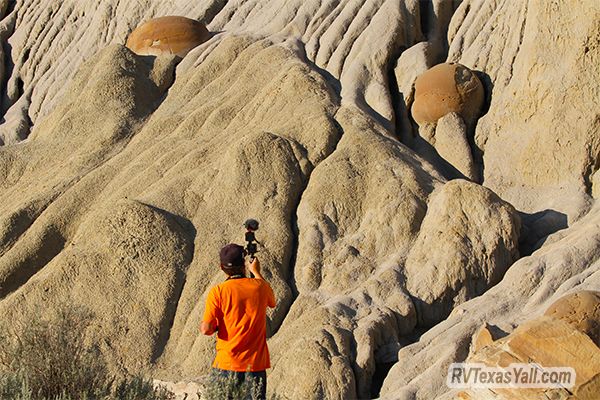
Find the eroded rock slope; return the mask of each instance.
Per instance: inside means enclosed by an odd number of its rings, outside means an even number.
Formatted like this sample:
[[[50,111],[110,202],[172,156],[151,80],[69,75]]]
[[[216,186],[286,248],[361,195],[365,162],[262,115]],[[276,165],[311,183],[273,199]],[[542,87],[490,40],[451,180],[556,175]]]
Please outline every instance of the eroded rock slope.
[[[207,373],[214,351],[214,339],[199,334],[198,327],[208,289],[223,278],[216,263],[220,246],[243,238],[242,222],[249,217],[260,219],[261,260],[279,303],[269,315],[270,390],[288,398],[362,398],[427,399],[452,395],[444,383],[448,364],[467,359],[474,332],[487,323],[508,334],[525,321],[538,316],[561,294],[600,288],[597,190],[600,131],[598,112],[600,6],[591,0],[574,7],[553,2],[470,0],[454,2],[444,0],[250,1],[0,1],[2,120],[0,124],[0,311],[5,319],[36,318],[39,303],[50,309],[69,301],[87,306],[96,316],[90,339],[98,342],[115,372],[148,372],[170,380],[186,379]],[[443,61],[463,64],[460,71],[483,84],[485,98],[466,118],[459,107],[424,124],[413,117],[414,82],[421,73]],[[163,15],[181,15],[203,22],[211,38],[185,55],[138,56],[124,46],[129,32],[146,20]]]

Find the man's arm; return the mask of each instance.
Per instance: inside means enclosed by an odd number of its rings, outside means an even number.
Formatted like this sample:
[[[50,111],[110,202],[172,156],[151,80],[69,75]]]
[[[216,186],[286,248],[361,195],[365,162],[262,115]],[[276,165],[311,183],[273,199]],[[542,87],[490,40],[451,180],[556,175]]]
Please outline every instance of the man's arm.
[[[252,262],[248,267],[249,271],[253,273],[255,279],[260,279],[266,282],[260,272],[260,263],[257,258],[254,258]],[[273,291],[269,284],[267,282],[266,286],[268,287],[268,299],[267,303],[268,307],[273,308],[276,306],[276,303]]]
[[[254,276],[255,280],[256,279],[264,280],[264,278],[260,272],[261,267],[258,258],[254,257],[253,261],[249,264],[248,269]]]

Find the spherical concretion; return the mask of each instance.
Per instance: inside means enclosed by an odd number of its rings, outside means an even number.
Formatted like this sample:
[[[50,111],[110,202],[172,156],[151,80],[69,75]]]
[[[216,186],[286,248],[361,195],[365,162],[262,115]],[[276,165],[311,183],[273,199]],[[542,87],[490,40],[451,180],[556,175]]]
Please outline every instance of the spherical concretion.
[[[149,20],[138,27],[130,34],[125,45],[138,55],[151,55],[172,54],[183,57],[192,49],[203,43],[209,39],[210,34],[206,28],[201,22],[181,16],[166,16]]]
[[[587,334],[597,345],[600,345],[600,292],[596,291],[580,291],[564,296],[555,302],[546,310],[545,315],[553,318],[562,320],[568,323],[580,331]]]
[[[472,122],[479,117],[484,100],[484,91],[483,86],[477,76],[469,68],[457,63],[442,63],[431,68],[419,76],[415,82],[415,99],[411,110],[413,118],[419,125],[430,123],[436,123],[438,119],[451,112],[458,112],[467,123]]]

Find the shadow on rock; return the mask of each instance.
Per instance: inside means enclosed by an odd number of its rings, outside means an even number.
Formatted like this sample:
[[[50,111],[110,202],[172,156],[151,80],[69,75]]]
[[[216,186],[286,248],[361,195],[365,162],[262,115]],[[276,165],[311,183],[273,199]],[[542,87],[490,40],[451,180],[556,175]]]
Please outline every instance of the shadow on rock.
[[[526,256],[530,255],[544,244],[550,235],[558,231],[568,227],[568,219],[566,214],[550,209],[545,210],[530,214],[521,212],[520,213],[523,224],[522,229],[520,245],[520,252],[522,256]]]

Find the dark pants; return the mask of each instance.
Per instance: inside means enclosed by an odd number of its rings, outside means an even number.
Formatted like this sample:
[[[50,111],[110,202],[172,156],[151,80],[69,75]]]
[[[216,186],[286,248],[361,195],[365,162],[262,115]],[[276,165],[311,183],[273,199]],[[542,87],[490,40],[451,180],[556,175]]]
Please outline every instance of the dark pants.
[[[265,370],[252,372],[240,372],[217,369],[213,369],[216,375],[224,381],[229,382],[233,380],[238,387],[244,389],[240,391],[246,395],[244,399],[233,398],[232,400],[266,400],[267,378]]]

